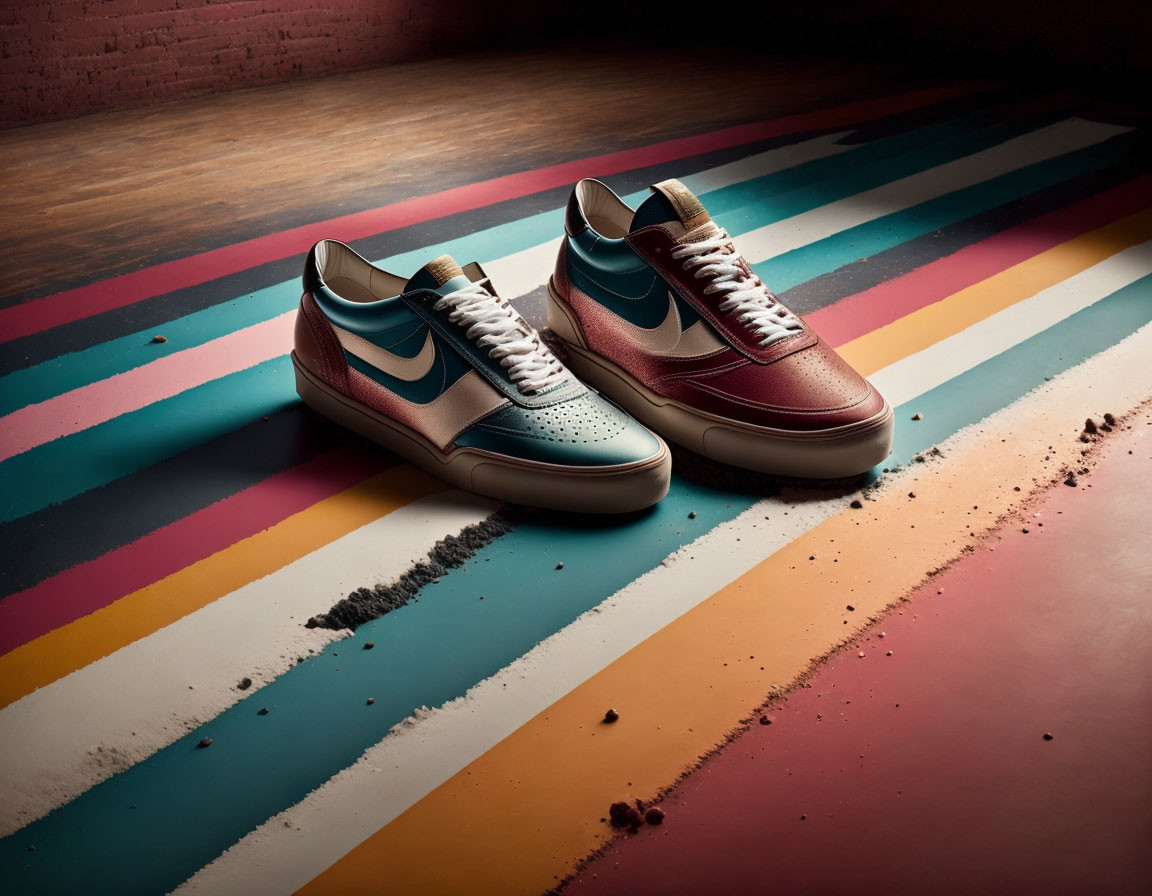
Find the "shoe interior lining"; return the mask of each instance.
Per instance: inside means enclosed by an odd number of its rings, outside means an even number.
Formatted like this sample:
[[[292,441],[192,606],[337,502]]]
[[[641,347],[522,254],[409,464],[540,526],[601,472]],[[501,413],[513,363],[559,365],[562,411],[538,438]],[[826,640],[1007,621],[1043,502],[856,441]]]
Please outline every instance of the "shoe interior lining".
[[[316,260],[320,275],[329,289],[345,300],[362,303],[373,302],[397,296],[405,290],[407,280],[388,273],[374,266],[345,244],[335,240],[324,240],[316,247]]]
[[[606,185],[594,179],[586,179],[577,184],[576,190],[577,200],[584,215],[590,226],[603,237],[610,239],[620,239],[628,234],[635,211],[625,203]]]

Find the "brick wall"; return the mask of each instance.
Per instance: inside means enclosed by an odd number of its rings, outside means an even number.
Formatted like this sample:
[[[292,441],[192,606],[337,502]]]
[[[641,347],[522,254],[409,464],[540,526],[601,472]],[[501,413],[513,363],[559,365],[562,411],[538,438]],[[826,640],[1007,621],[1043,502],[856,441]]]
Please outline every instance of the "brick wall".
[[[500,5],[452,0],[58,0],[0,0],[0,126],[68,117],[99,109],[134,107],[195,94],[363,68],[456,50],[465,45],[483,46],[485,36],[500,28]]]

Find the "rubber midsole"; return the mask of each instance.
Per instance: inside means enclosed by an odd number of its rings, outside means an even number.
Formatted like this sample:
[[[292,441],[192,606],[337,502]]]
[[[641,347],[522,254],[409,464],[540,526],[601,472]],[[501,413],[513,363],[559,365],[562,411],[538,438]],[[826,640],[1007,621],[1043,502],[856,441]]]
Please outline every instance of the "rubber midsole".
[[[421,468],[455,486],[504,501],[581,512],[628,512],[652,505],[665,495],[669,486],[671,462],[667,446],[661,441],[659,451],[651,457],[632,464],[607,467],[575,467],[546,464],[501,456],[469,448],[455,448],[445,454],[417,432],[332,388],[293,356],[298,393],[306,404],[329,418],[385,446]]]
[[[819,430],[795,431],[761,427],[704,413],[653,392],[616,364],[588,348],[572,310],[556,294],[550,282],[548,292],[549,324],[568,352],[568,364],[577,375],[614,400],[648,426],[674,442],[713,459],[762,472],[804,477],[834,478],[859,474],[882,462],[890,454],[893,431],[893,412],[886,402],[881,412],[866,420],[844,426]]]

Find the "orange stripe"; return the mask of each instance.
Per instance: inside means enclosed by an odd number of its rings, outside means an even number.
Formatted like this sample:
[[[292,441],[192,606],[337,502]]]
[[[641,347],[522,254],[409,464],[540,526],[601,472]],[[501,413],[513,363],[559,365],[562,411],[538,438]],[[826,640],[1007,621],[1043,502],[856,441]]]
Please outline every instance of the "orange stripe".
[[[447,488],[443,483],[407,465],[400,465],[324,500],[262,532],[237,543],[155,583],[130,594],[101,609],[0,656],[0,708],[149,634],[268,574],[421,497]]]
[[[867,377],[896,360],[914,354],[985,319],[1025,298],[1051,287],[1123,250],[1152,238],[1152,209],[1145,210],[1060,244],[1023,262],[849,342],[837,349],[841,356]]]

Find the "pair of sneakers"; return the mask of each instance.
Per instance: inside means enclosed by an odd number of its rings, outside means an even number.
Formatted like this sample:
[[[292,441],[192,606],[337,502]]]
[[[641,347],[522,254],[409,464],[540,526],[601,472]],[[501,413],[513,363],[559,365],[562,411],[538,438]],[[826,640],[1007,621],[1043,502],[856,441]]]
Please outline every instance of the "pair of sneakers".
[[[456,486],[501,500],[579,512],[631,512],[657,503],[668,491],[672,459],[664,437],[708,458],[756,471],[792,476],[825,478],[858,475],[884,460],[891,448],[894,414],[882,396],[769,291],[694,195],[677,180],[663,181],[635,211],[599,180],[578,182],[567,205],[564,238],[547,294],[548,324],[563,347],[563,363],[493,286],[480,267],[440,256],[406,280],[376,267],[340,241],[322,239],[307,256],[293,355],[298,394],[311,407]]]

